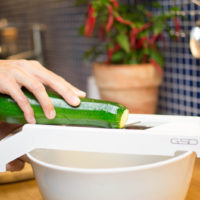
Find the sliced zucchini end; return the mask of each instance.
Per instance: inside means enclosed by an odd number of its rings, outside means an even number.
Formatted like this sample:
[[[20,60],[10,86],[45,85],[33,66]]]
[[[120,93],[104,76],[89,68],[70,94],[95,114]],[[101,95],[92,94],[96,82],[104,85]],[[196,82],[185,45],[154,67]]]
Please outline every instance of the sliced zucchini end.
[[[126,123],[128,118],[129,110],[128,109],[124,110],[124,111],[121,118],[120,123],[120,128],[123,128],[124,127]]]

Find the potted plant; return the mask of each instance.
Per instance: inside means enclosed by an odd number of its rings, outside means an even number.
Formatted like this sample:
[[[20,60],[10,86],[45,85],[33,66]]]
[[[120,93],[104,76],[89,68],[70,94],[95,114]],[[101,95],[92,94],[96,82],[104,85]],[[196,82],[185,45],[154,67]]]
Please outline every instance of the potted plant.
[[[175,22],[175,33],[180,32],[180,24],[176,15],[178,9],[175,7],[171,8],[168,12],[164,12],[161,5],[157,3],[153,4],[158,10],[158,14],[153,15],[142,5],[135,6],[125,5],[119,5],[116,0],[81,0],[77,3],[88,3],[88,8],[86,21],[81,30],[84,35],[89,38],[96,35],[99,39],[99,42],[94,44],[85,54],[85,57],[96,61],[93,66],[93,73],[102,99],[114,101],[124,104],[129,108],[130,112],[139,113],[155,113],[156,111],[158,95],[158,89],[162,81],[163,65],[164,61],[159,46],[159,40],[165,47],[165,38],[164,33],[169,35],[177,39],[177,34],[172,34],[172,31],[170,27],[170,22]],[[98,58],[103,56],[103,60]]]

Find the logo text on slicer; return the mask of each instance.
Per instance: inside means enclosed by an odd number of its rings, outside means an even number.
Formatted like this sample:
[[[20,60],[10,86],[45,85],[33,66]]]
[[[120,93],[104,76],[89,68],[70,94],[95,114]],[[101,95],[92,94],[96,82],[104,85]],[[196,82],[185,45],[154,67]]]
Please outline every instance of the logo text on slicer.
[[[185,138],[171,138],[170,142],[173,144],[188,145],[197,145],[199,143],[197,139]]]

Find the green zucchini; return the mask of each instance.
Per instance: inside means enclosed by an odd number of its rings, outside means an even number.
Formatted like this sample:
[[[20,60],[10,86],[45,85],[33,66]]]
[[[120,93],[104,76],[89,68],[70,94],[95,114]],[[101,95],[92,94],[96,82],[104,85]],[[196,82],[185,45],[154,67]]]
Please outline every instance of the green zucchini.
[[[118,128],[123,128],[126,122],[128,115],[128,109],[124,106],[120,104],[112,102],[94,99],[85,98],[81,98],[81,102],[79,106],[73,107],[66,103],[64,99],[57,94],[48,91],[49,98],[50,98],[55,108],[56,113],[56,117],[54,119],[50,120],[46,118],[40,105],[34,96],[29,92],[25,89],[24,93],[27,97],[29,101],[32,108],[33,108],[36,121],[37,124],[45,124],[68,125],[93,126],[97,127]],[[23,124],[26,123],[23,113],[19,107],[13,99],[7,95],[0,94],[0,121],[11,123]]]

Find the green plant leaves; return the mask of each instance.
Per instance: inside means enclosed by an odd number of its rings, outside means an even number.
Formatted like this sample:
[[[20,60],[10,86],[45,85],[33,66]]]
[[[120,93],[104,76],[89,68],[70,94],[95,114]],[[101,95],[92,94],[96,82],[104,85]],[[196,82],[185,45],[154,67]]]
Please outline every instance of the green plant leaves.
[[[138,52],[134,51],[132,52],[131,53],[131,57],[128,62],[128,64],[138,64],[139,63],[138,60]]]
[[[180,11],[180,8],[174,6],[170,8],[170,12],[171,11],[177,12]]]
[[[79,29],[79,35],[83,35],[84,33],[85,27],[82,25]]]
[[[87,0],[77,0],[75,3],[76,6],[79,5],[85,4],[90,2]]]
[[[89,49],[89,50],[84,53],[84,60],[88,60],[89,59],[93,61],[94,60],[100,55],[104,53],[103,52],[95,46],[93,46],[93,47]]]
[[[118,63],[123,60],[124,56],[124,53],[122,51],[119,51],[115,52],[112,56],[111,62],[112,61],[114,63]]]
[[[154,60],[162,67],[164,63],[164,61],[163,57],[161,53],[151,48],[150,51],[150,55],[153,60]]]
[[[128,37],[123,33],[119,33],[121,34],[117,35],[116,40],[117,38],[117,41],[125,52],[129,53],[130,51],[130,46]]]
[[[152,6],[156,8],[161,9],[163,8],[161,4],[157,2],[153,2],[152,5]]]
[[[159,47],[157,44],[158,40],[153,40],[154,36],[158,36],[165,31],[170,37],[172,32],[173,34],[171,23],[175,16],[181,17],[179,13],[180,9],[176,7],[171,7],[168,11],[164,10],[162,5],[157,2],[151,2],[158,12],[153,13],[149,12],[149,7],[144,6],[144,4],[139,4],[134,7],[132,6],[119,4],[119,7],[117,8],[113,5],[112,0],[77,0],[77,5],[84,4],[90,4],[93,8],[95,10],[96,22],[95,26],[96,30],[94,33],[94,37],[100,37],[100,31],[103,26],[104,33],[104,38],[98,42],[92,45],[93,46],[90,50],[86,52],[84,57],[87,59],[97,59],[101,55],[107,55],[109,59],[110,63],[123,64],[136,64],[140,63],[149,62],[151,58],[157,62],[161,66],[163,66],[163,57],[159,51]],[[108,24],[110,15],[114,16],[112,27],[108,32],[105,31]],[[84,24],[80,30],[80,34],[84,35]],[[108,10],[108,4],[112,7],[111,14]],[[152,24],[147,28],[143,28],[147,24]],[[135,36],[134,29],[139,31]],[[127,21],[133,23],[123,23],[123,20]]]
[[[141,50],[143,55],[149,55],[150,51],[151,50],[147,47],[145,48],[144,48]]]
[[[94,53],[96,49],[97,48],[93,47],[91,48],[87,51],[84,53],[84,58],[85,60],[89,58],[91,55],[92,53],[93,55],[93,51]]]
[[[162,32],[164,28],[164,25],[162,21],[161,20],[157,21],[155,24],[154,22],[153,29],[154,34],[158,35],[158,34]]]

